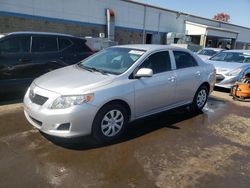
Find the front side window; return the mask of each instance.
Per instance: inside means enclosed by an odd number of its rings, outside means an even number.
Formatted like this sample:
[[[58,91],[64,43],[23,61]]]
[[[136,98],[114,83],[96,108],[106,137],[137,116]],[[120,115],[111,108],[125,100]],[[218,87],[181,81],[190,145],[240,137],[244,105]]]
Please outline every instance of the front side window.
[[[149,68],[153,70],[153,74],[155,74],[168,71],[171,70],[171,62],[170,58],[169,53],[168,51],[164,51],[162,52],[158,52],[149,56],[142,64],[139,68]]]
[[[181,51],[173,51],[175,59],[176,64],[176,68],[178,69],[192,67],[197,66],[197,62],[196,61],[189,53]]]
[[[32,39],[32,52],[54,52],[58,51],[57,42],[57,38],[52,36],[33,36]]]
[[[216,55],[211,58],[210,59],[210,60],[217,61],[231,62],[238,63],[249,63],[250,61],[250,53],[238,52],[220,52],[220,53]]]
[[[30,50],[30,37],[26,36],[19,36],[21,37],[17,37],[9,38],[0,42],[0,52],[3,53],[28,53]]]
[[[103,50],[78,64],[79,66],[80,67],[91,70],[96,70],[101,71],[106,73],[115,74],[117,75],[122,73],[126,71],[131,66],[146,52],[142,50],[141,50],[126,48],[110,48]]]

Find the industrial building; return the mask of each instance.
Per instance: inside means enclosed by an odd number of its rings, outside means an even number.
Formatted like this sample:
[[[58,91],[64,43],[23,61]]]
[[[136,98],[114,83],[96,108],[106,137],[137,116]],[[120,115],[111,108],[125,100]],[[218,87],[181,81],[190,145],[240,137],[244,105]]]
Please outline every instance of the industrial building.
[[[128,0],[75,0],[71,1],[61,0],[45,0],[41,1],[37,0],[0,0],[0,33],[19,31],[37,31],[58,32],[72,34],[78,36],[105,37],[112,41],[116,41],[118,44],[141,43],[167,44],[174,43],[193,43],[202,46],[218,47],[220,45],[229,45],[233,48],[242,49],[250,49],[250,28],[222,22],[163,8]]]

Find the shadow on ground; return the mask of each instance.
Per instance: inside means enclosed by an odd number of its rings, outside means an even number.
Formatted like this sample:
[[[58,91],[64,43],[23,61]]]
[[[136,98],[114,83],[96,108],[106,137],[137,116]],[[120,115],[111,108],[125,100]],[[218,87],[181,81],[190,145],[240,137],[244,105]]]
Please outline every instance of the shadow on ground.
[[[216,87],[215,85],[214,90],[217,91],[226,93],[230,93],[230,89],[220,87]]]

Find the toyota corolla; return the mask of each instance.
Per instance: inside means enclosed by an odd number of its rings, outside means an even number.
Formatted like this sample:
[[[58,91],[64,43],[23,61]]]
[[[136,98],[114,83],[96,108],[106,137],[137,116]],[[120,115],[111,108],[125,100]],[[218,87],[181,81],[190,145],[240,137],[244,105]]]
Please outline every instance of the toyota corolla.
[[[199,111],[203,108],[206,103],[208,96],[213,89],[215,82],[215,70],[213,65],[205,63],[197,56],[188,50],[162,45],[125,45],[106,49],[77,64],[56,70],[48,73],[34,80],[27,92],[24,98],[24,112],[27,119],[31,124],[44,133],[55,136],[66,138],[90,134],[100,141],[111,141],[121,136],[128,123],[134,120],[184,105],[191,105],[192,109]]]

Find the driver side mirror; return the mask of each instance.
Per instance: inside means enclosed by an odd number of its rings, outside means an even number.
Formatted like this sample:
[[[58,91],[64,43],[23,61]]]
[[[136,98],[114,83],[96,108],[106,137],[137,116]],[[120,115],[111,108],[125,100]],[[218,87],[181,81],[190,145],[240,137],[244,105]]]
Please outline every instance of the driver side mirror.
[[[149,68],[142,68],[138,70],[135,75],[135,78],[148,77],[152,77],[153,75],[153,70]]]

